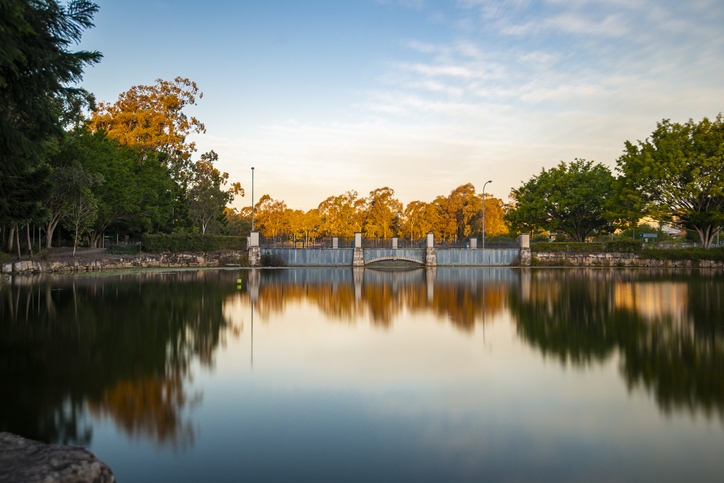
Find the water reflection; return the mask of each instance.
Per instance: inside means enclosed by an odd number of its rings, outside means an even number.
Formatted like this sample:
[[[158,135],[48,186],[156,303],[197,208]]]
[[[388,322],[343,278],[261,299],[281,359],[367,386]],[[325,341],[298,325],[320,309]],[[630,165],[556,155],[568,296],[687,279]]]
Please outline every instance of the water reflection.
[[[224,344],[227,337],[237,335],[240,328],[231,326],[222,313],[223,300],[237,289],[233,281],[239,274],[220,271],[188,271],[165,274],[134,274],[108,278],[33,277],[15,278],[11,286],[3,286],[0,293],[0,378],[11,396],[0,400],[0,430],[15,432],[27,437],[49,442],[88,444],[92,436],[91,426],[84,409],[89,408],[90,416],[111,418],[128,436],[149,439],[159,444],[186,445],[193,441],[192,425],[185,414],[200,398],[201,394],[188,394],[185,387],[191,375],[189,369],[191,362],[197,359],[202,366],[213,367],[215,350]]]
[[[296,304],[303,300],[317,305],[321,311],[332,320],[353,323],[369,316],[375,326],[389,328],[402,311],[423,312],[432,312],[463,331],[470,331],[486,316],[491,320],[505,308],[510,288],[517,285],[518,275],[513,269],[432,268],[403,271],[394,271],[363,269],[333,269],[262,271],[259,279],[257,312],[264,320],[272,314],[285,312],[289,304]]]
[[[565,365],[583,366],[602,362],[616,352],[620,353],[620,370],[629,389],[642,387],[653,394],[660,408],[667,413],[682,409],[724,419],[724,327],[721,322],[724,311],[724,287],[721,273],[716,271],[606,270],[577,270],[531,270],[522,272],[520,292],[511,292],[511,309],[515,316],[520,337],[549,357],[553,357]]]
[[[293,318],[300,305],[315,307],[332,328],[354,329],[367,323],[378,334],[389,334],[401,317],[432,317],[442,329],[434,338],[449,330],[461,338],[472,339],[476,332],[497,321],[512,320],[518,337],[537,355],[583,369],[598,367],[617,356],[625,386],[650,391],[662,412],[671,413],[684,410],[724,418],[724,278],[720,272],[707,271],[675,272],[607,269],[541,270],[478,268],[463,269],[441,268],[398,271],[335,269],[304,269],[229,271],[211,270],[129,274],[100,278],[37,277],[18,278],[0,288],[0,378],[9,397],[0,398],[0,429],[43,441],[88,444],[93,437],[93,421],[109,418],[124,435],[171,447],[191,447],[196,439],[193,409],[204,400],[200,389],[192,384],[194,363],[212,373],[218,352],[243,332],[243,319],[268,324],[278,316]],[[231,307],[236,307],[248,303],[253,313],[234,324]],[[450,368],[440,367],[436,373],[443,380],[454,380],[457,374],[444,374]]]

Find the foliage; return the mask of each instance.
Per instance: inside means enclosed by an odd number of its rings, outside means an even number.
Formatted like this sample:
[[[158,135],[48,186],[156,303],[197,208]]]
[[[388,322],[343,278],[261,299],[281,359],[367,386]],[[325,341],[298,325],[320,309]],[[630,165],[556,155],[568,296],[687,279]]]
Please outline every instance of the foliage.
[[[364,225],[364,213],[366,212],[367,204],[366,200],[358,198],[358,192],[351,190],[343,194],[336,196],[331,196],[319,204],[318,211],[321,223],[319,230],[323,236],[353,237],[355,232],[362,232]]]
[[[93,26],[92,19],[98,8],[95,4],[84,0],[71,1],[63,7],[54,0],[25,1],[21,0],[3,0],[0,4],[0,223],[23,224],[30,221],[39,222],[45,214],[40,205],[48,191],[47,180],[51,172],[39,165],[49,139],[62,133],[62,111],[64,106],[86,98],[87,92],[68,86],[81,80],[83,67],[98,62],[102,56],[98,53],[85,51],[69,52],[68,45],[79,42],[84,30]]]
[[[266,252],[261,255],[260,260],[260,266],[265,267],[283,267],[286,265],[283,259],[280,254],[274,253]]]
[[[668,249],[642,249],[639,253],[639,257],[642,259],[669,260],[691,260],[693,261],[708,260],[720,262],[724,262],[724,247],[708,248],[710,249],[700,248]]]
[[[116,255],[137,254],[140,250],[138,245],[128,244],[112,244],[105,253]]]
[[[666,119],[657,124],[657,128],[647,140],[633,144],[627,140],[624,154],[618,160],[618,169],[622,174],[630,191],[638,193],[640,204],[645,204],[650,211],[657,214],[663,219],[678,223],[683,227],[698,231],[703,247],[709,247],[724,221],[724,119],[720,113],[713,122],[705,117],[699,124],[690,119],[686,124],[673,123]]]
[[[547,171],[543,169],[539,175],[533,177],[518,189],[512,191],[517,204],[505,217],[517,229],[527,229],[533,231],[540,228],[552,231],[563,231],[577,241],[583,242],[588,236],[597,231],[610,229],[611,224],[607,216],[607,209],[614,191],[614,178],[606,166],[581,159],[577,159],[569,164],[561,162],[558,166]]]
[[[191,217],[198,225],[203,235],[209,228],[218,233],[219,229],[218,219],[222,219],[227,203],[233,201],[235,193],[243,196],[244,192],[239,183],[234,183],[229,191],[222,190],[222,186],[226,184],[229,177],[228,173],[222,173],[212,166],[218,160],[218,156],[213,150],[202,155],[200,160],[194,165],[191,186],[188,192],[189,213]]]
[[[245,250],[247,245],[247,241],[246,237],[238,237],[195,234],[144,234],[142,240],[142,250],[148,253],[158,253],[166,251],[174,253],[183,252],[210,252],[222,250]]]
[[[573,242],[540,242],[531,244],[531,251],[536,252],[563,252],[586,253],[608,252],[609,253],[632,253],[641,250],[641,242],[632,240],[622,240],[618,241],[598,242],[591,243]]]
[[[112,139],[117,139],[122,146],[130,146],[139,148],[143,151],[165,153],[176,181],[180,182],[190,171],[190,156],[196,150],[194,142],[187,142],[187,136],[192,133],[205,133],[205,125],[194,117],[188,117],[184,111],[185,107],[195,105],[197,96],[200,100],[203,96],[194,81],[178,76],[172,82],[158,78],[154,86],[138,85],[119,95],[118,100],[113,104],[101,102],[91,117],[91,129],[95,131],[104,130]]]
[[[371,191],[368,200],[368,207],[367,214],[364,226],[364,231],[367,236],[387,238],[396,233],[399,225],[399,219],[403,209],[403,205],[398,200],[394,198],[394,190],[388,187],[384,187]]]
[[[251,222],[250,209],[245,209],[250,213],[246,217],[243,209],[241,213],[233,209],[226,207],[224,213],[226,229],[229,235],[234,236],[248,236],[251,231]]]

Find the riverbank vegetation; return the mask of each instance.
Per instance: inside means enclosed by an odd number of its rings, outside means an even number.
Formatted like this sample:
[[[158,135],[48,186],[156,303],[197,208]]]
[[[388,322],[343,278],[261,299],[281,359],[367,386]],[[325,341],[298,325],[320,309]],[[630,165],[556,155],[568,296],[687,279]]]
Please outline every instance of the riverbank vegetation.
[[[420,239],[431,231],[437,240],[446,242],[529,232],[547,241],[557,235],[559,240],[583,242],[605,238],[636,239],[635,229],[644,217],[696,233],[703,248],[713,245],[724,221],[724,121],[721,114],[712,120],[680,124],[664,119],[646,141],[626,142],[624,154],[618,159],[615,174],[604,164],[579,159],[545,170],[511,191],[510,201],[479,194],[470,182],[428,201],[400,202],[388,185],[371,191],[366,197],[352,190],[321,200],[316,208],[306,211],[288,207],[286,203],[264,194],[255,205],[236,211],[228,206],[237,196],[244,196],[243,187],[215,167],[220,157],[212,150],[196,157],[196,145],[187,138],[205,132],[205,124],[187,112],[204,97],[197,83],[187,78],[157,79],[153,85],[137,85],[120,94],[116,102],[96,102],[92,94],[72,86],[82,79],[83,69],[100,61],[100,52],[69,50],[92,24],[98,6],[85,0],[73,0],[64,5],[54,0],[11,0],[2,3],[0,70],[0,218],[3,251],[33,256],[41,247],[32,245],[31,231],[46,250],[52,247],[60,227],[76,247],[82,240],[92,247],[99,246],[108,232],[116,235],[114,242],[156,234],[197,234],[248,236],[252,224],[263,236],[309,242],[325,236],[351,237],[358,231],[366,237]]]

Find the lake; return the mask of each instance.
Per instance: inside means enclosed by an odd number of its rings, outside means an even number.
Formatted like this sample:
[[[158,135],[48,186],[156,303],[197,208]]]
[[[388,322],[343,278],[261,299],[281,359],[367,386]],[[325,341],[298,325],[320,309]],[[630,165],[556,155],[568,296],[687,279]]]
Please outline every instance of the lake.
[[[0,430],[47,442],[84,445],[110,465],[119,482],[168,481],[721,481],[724,470],[724,273],[716,270],[444,268],[395,271],[344,268],[306,269],[153,271],[79,276],[16,277],[0,286]]]

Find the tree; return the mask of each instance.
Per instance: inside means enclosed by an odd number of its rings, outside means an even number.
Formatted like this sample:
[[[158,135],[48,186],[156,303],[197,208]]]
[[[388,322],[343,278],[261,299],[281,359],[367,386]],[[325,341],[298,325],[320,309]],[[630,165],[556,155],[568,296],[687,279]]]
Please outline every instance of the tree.
[[[113,228],[121,232],[136,232],[157,230],[162,227],[166,228],[172,216],[172,203],[171,194],[174,189],[168,169],[162,166],[161,158],[165,156],[154,153],[143,154],[133,147],[120,147],[116,140],[111,139],[102,131],[92,133],[86,129],[78,128],[66,135],[54,154],[48,157],[48,163],[53,170],[51,177],[53,184],[49,197],[45,204],[51,214],[46,221],[46,247],[50,247],[54,230],[66,208],[67,193],[72,185],[67,178],[72,176],[72,167],[78,163],[86,173],[103,178],[103,184],[95,184],[91,188],[97,206],[97,216],[89,231],[90,246],[96,246],[106,230]],[[145,162],[140,162],[142,155]]]
[[[167,161],[176,181],[180,182],[185,175],[189,175],[192,168],[190,160],[192,153],[196,151],[195,144],[186,140],[188,134],[205,132],[205,125],[194,117],[188,117],[184,111],[187,106],[195,105],[197,96],[200,100],[203,96],[194,81],[178,76],[172,82],[158,78],[154,86],[138,85],[121,94],[115,104],[99,103],[96,111],[92,113],[90,126],[93,131],[104,130],[112,139],[117,139],[122,146],[133,146],[145,151],[156,151],[167,155]]]
[[[558,166],[547,171],[543,169],[539,175],[533,177],[518,189],[513,189],[513,194],[518,204],[504,217],[517,229],[527,229],[533,231],[539,228],[550,230],[561,230],[577,241],[583,242],[590,235],[598,230],[609,229],[612,223],[608,220],[609,207],[614,191],[614,177],[606,166],[582,159],[578,159],[568,164],[561,162]]]
[[[74,0],[61,7],[55,0],[3,0],[0,4],[0,222],[14,227],[32,221],[39,221],[44,213],[39,208],[48,191],[47,186],[50,171],[40,166],[47,143],[52,137],[62,135],[62,106],[75,104],[88,98],[88,92],[69,86],[81,79],[84,66],[99,62],[101,53],[84,51],[69,52],[68,45],[79,42],[84,30],[93,26],[92,17],[98,9],[97,5],[84,0]]]
[[[486,194],[485,197],[484,207],[485,213],[485,232],[486,236],[492,236],[504,234],[509,232],[509,228],[505,222],[505,206],[502,200],[498,198],[494,198],[491,194]]]
[[[354,233],[362,231],[367,202],[364,198],[358,198],[358,192],[351,190],[339,196],[331,196],[318,205],[318,210],[321,221],[321,230],[325,236],[353,237]]]
[[[222,173],[212,166],[218,160],[218,156],[213,150],[202,155],[201,160],[194,164],[192,183],[188,193],[189,212],[192,218],[198,223],[202,233],[205,234],[212,223],[218,219],[222,218],[227,203],[233,201],[235,194],[245,195],[239,183],[234,183],[229,191],[225,191],[221,188],[226,184],[229,177],[228,173]]]
[[[686,124],[673,123],[666,119],[659,123],[650,138],[636,144],[626,141],[624,154],[617,160],[617,169],[621,174],[630,190],[637,193],[641,201],[655,217],[676,223],[699,234],[702,246],[709,247],[724,224],[724,119],[721,113],[712,122],[705,117],[699,124],[690,119]]]
[[[395,233],[399,224],[399,219],[403,209],[403,204],[394,198],[394,190],[388,187],[384,187],[370,192],[368,203],[368,207],[365,223],[365,233],[370,236],[387,238]]]
[[[281,233],[287,219],[286,214],[287,206],[285,202],[280,200],[275,200],[267,194],[263,195],[255,206],[256,219],[258,224],[262,227],[262,233],[266,236],[275,237]]]
[[[102,184],[103,177],[87,173],[77,161],[66,171],[66,177],[67,189],[65,193],[65,204],[61,220],[65,228],[74,233],[74,242],[73,255],[75,255],[80,236],[87,230],[96,219],[98,210],[97,202],[91,190],[94,186]]]

